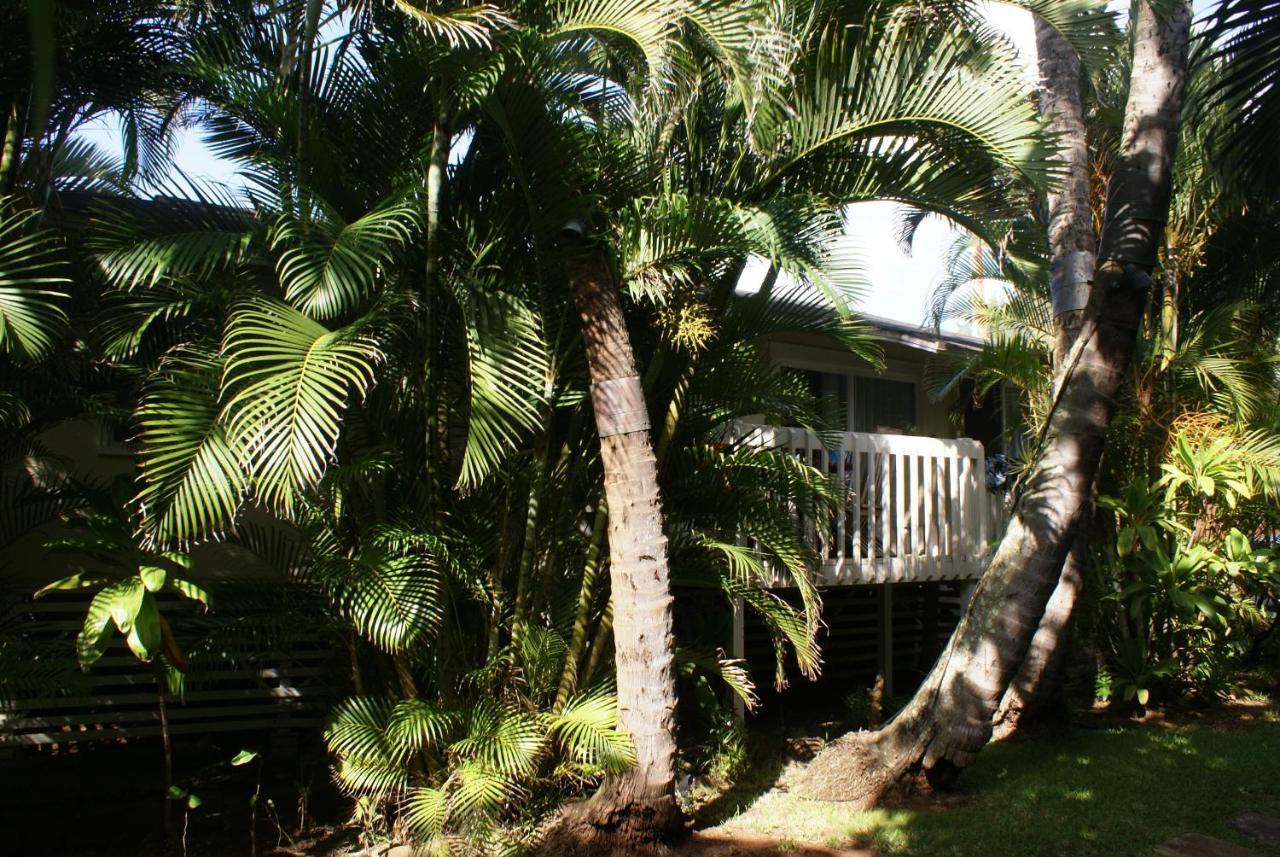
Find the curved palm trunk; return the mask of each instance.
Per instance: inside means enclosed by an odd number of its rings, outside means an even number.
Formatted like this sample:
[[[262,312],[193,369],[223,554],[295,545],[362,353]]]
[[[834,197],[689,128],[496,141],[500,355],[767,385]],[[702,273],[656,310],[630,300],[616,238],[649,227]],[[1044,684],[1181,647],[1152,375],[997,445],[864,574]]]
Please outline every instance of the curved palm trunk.
[[[608,780],[575,818],[580,824],[573,834],[617,853],[632,844],[656,840],[678,828],[682,818],[674,798],[675,766],[675,688],[672,598],[656,462],[650,438],[648,412],[617,290],[604,255],[596,248],[574,247],[567,271],[579,314],[592,386],[592,401],[601,447],[608,521],[609,568],[612,591],[618,698],[621,724],[634,742],[637,762],[627,773]]]
[[[1040,83],[1040,110],[1048,119],[1047,132],[1056,135],[1065,169],[1062,185],[1048,196],[1048,234],[1051,256],[1050,289],[1055,327],[1054,366],[1060,369],[1080,330],[1096,263],[1096,243],[1090,198],[1090,162],[1080,82],[1081,66],[1077,52],[1057,30],[1037,15],[1034,19]],[[1051,697],[1066,653],[1066,644],[1083,584],[1084,563],[1088,555],[1084,528],[1080,528],[1022,665],[1005,694],[993,723],[997,740],[1013,734],[1044,705],[1045,697]]]
[[[1087,559],[1087,537],[1082,529],[1078,529],[1066,561],[1021,665],[1005,693],[993,721],[993,740],[1002,740],[1016,733],[1043,712],[1047,712],[1051,703],[1060,697],[1057,691],[1061,686],[1076,606],[1083,587],[1085,563]]]
[[[1132,357],[1171,194],[1172,164],[1177,142],[1191,17],[1190,2],[1183,2],[1160,18],[1147,0],[1138,3],[1133,68],[1121,152],[1121,164],[1110,184],[1094,292],[1083,328],[1060,374],[1062,387],[1045,429],[1043,452],[1030,473],[1011,522],[945,651],[909,705],[883,731],[844,736],[816,757],[800,790],[809,796],[871,804],[905,778],[919,772],[936,785],[946,785],[973,760],[991,736],[993,715],[1025,654],[1056,583],[1097,468],[1113,401]]]

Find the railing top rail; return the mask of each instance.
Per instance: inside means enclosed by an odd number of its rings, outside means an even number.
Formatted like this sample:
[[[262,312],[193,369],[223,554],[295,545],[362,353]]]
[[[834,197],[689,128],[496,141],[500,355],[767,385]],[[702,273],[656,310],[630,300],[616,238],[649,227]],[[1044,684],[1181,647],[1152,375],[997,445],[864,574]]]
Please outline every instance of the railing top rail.
[[[982,457],[984,453],[981,443],[969,438],[937,438],[928,436],[857,432],[842,432],[840,450],[851,450],[857,447],[892,453],[950,455]],[[761,444],[818,447],[836,451],[825,444],[821,438],[802,428],[767,426],[737,421],[734,425],[734,435]]]

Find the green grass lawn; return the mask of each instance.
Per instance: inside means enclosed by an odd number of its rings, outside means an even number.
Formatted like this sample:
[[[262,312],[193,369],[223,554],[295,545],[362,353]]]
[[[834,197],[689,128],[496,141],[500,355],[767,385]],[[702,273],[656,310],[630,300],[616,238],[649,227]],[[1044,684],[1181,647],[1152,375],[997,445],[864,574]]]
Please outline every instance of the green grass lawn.
[[[842,805],[802,800],[779,789],[770,790],[723,824],[721,830],[765,834],[789,841],[871,846],[885,855],[928,855],[1036,857],[1040,855],[1150,855],[1155,845],[1174,835],[1195,831],[1233,841],[1274,857],[1280,857],[1280,848],[1268,849],[1233,832],[1226,823],[1241,811],[1254,810],[1280,815],[1280,723],[1270,722],[1229,730],[1206,728],[1177,732],[1153,728],[1077,729],[1065,735],[992,745],[961,779],[958,793],[946,808],[890,808],[852,815]]]

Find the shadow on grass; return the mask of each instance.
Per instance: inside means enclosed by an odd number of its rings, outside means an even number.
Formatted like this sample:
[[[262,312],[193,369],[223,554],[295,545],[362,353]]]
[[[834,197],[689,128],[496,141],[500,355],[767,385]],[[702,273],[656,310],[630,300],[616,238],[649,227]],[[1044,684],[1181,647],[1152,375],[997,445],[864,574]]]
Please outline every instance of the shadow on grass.
[[[866,830],[858,837],[887,854],[974,855],[1150,855],[1155,846],[1174,835],[1196,831],[1250,846],[1261,853],[1280,857],[1280,849],[1265,849],[1226,826],[1233,817],[1246,810],[1274,811],[1280,804],[1280,726],[1269,725],[1231,732],[1205,730],[1179,734],[1142,728],[1076,732],[989,747],[960,782],[960,793],[968,798],[960,805],[943,813],[912,810],[910,819],[895,818],[892,830]]]
[[[1268,857],[1280,857],[1280,850],[1249,841],[1227,824],[1245,810],[1280,815],[1280,724],[1263,724],[1230,731],[1207,729],[1183,732],[1144,728],[1072,731],[988,747],[960,781],[957,791],[938,800],[912,800],[863,813],[853,813],[843,804],[806,801],[773,786],[785,770],[783,755],[763,747],[751,777],[699,809],[699,827],[720,823],[723,832],[770,836],[788,842],[864,846],[886,856],[953,857],[1023,857],[1027,855],[1101,857],[1148,857],[1159,843],[1182,833],[1199,832],[1244,845]]]
[[[746,771],[736,778],[730,787],[717,793],[707,801],[697,805],[692,814],[695,827],[700,829],[718,825],[742,812],[764,794],[776,787],[786,766],[787,740],[772,732],[752,732],[749,742],[749,757]]]

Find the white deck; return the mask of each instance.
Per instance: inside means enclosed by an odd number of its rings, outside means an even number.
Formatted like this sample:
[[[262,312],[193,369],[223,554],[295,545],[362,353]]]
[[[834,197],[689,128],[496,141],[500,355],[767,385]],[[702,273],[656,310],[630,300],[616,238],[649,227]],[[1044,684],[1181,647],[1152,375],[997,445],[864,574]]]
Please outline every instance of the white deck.
[[[820,586],[976,579],[981,573],[994,541],[999,537],[1004,517],[1000,497],[985,487],[985,454],[981,444],[975,440],[844,432],[839,448],[827,448],[813,435],[803,429],[739,425],[736,433],[748,443],[783,450],[836,477],[846,498],[845,513],[826,525],[821,535],[814,521],[804,522],[821,555]]]

